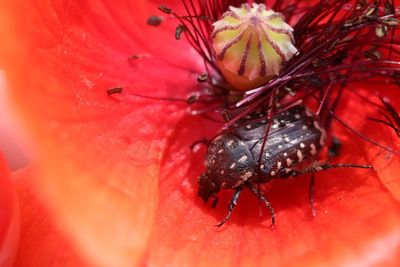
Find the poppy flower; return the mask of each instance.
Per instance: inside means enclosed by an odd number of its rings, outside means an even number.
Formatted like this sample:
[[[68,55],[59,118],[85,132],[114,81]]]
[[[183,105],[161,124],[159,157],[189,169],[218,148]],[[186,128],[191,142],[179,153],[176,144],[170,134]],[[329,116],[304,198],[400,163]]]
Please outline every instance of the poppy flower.
[[[265,266],[296,266],[300,260],[304,265],[377,265],[394,266],[399,262],[400,236],[400,179],[396,178],[399,165],[398,157],[366,142],[337,124],[332,130],[342,143],[342,152],[337,161],[374,165],[374,170],[350,169],[334,170],[317,174],[315,197],[317,216],[312,217],[308,204],[308,176],[271,182],[266,192],[277,213],[277,225],[273,231],[269,226],[270,215],[248,192],[244,193],[230,221],[220,229],[215,229],[214,224],[224,216],[231,191],[221,192],[220,203],[214,210],[197,198],[197,177],[204,170],[202,164],[205,148],[195,153],[188,148],[194,141],[214,135],[221,125],[204,118],[187,115],[185,104],[178,101],[161,101],[160,98],[184,98],[188,93],[197,89],[196,78],[203,70],[203,60],[186,42],[173,40],[174,22],[165,17],[162,27],[149,27],[146,22],[156,11],[159,1],[33,1],[8,1],[0,4],[0,34],[5,38],[0,49],[0,62],[5,69],[15,103],[32,136],[37,153],[36,171],[30,175],[36,193],[51,213],[51,221],[55,223],[49,230],[60,231],[59,240],[46,239],[46,229],[41,228],[40,235],[31,237],[31,244],[45,244],[54,248],[62,239],[71,246],[71,251],[90,264],[98,266]],[[366,109],[365,100],[346,94],[346,101],[341,102],[338,116],[345,121],[352,121],[352,127],[371,133],[371,137],[392,145],[398,146],[398,138],[390,128],[378,132],[374,123],[363,120],[366,114],[376,111]],[[389,97],[394,108],[400,104],[395,85],[386,86],[379,92]],[[29,245],[37,258],[62,257],[54,250],[40,251]],[[359,82],[360,92],[370,92],[376,84]],[[182,11],[181,1],[168,1],[168,7]],[[123,88],[121,94],[108,95],[106,90],[117,87]],[[32,218],[29,208],[22,208],[21,217]],[[30,186],[19,186],[19,194],[28,191]],[[43,261],[50,266],[60,261]],[[156,98],[137,97],[138,93]],[[73,266],[77,262],[70,261],[64,266]]]

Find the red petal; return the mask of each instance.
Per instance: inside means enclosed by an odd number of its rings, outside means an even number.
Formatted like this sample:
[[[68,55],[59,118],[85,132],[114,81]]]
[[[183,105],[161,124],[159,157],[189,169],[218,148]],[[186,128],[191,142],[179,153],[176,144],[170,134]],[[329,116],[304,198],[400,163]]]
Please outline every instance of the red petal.
[[[393,198],[400,202],[400,179],[398,175],[399,173],[400,159],[399,155],[396,155],[371,144],[365,144],[365,150],[382,184],[391,194]],[[400,149],[400,139],[392,129],[381,124],[373,123],[369,123],[365,125],[364,129],[373,139],[378,141],[384,145],[389,146],[399,151]],[[394,107],[400,114],[400,97],[398,93],[398,87],[387,86],[379,90],[380,96],[389,99]]]
[[[15,193],[14,185],[11,180],[9,176],[9,171],[7,167],[6,163],[2,155],[0,153],[0,266],[8,267],[13,265],[14,260],[17,249],[18,238],[19,230],[19,216]]]
[[[371,118],[384,119],[376,107],[368,104],[354,94],[348,93],[342,97],[348,101],[342,101],[341,106],[337,109],[341,111],[340,116],[345,118],[346,122],[360,133],[383,146],[397,151],[397,154],[393,153],[360,138],[354,135],[348,138],[356,138],[361,141],[362,149],[358,153],[366,156],[368,160],[373,166],[377,176],[381,183],[396,200],[400,201],[400,180],[397,175],[400,167],[400,138],[396,135],[395,131],[386,125],[366,119]],[[397,86],[388,84],[377,84],[373,82],[352,85],[359,88],[358,93],[365,96],[369,96],[370,100],[382,106],[382,104],[378,97],[387,99],[394,108],[399,112],[400,100]]]
[[[33,183],[35,177],[32,168],[28,168],[12,174],[17,186],[18,200],[21,212],[21,234],[18,249],[17,259],[14,266],[29,267],[44,266],[50,266],[65,267],[70,266],[76,267],[85,266],[70,245],[60,233],[53,221],[54,217],[48,210],[45,204],[40,201],[36,195],[36,190]]]
[[[173,32],[146,25],[147,16],[157,12],[156,5],[145,1],[99,1],[14,1],[0,4],[0,35],[7,36],[0,50],[0,57],[4,65],[14,98],[36,141],[39,162],[42,172],[38,181],[44,198],[61,219],[64,230],[88,256],[95,263],[108,266],[132,266],[143,255],[152,226],[157,196],[157,181],[165,140],[169,128],[176,123],[183,113],[182,109],[168,102],[153,102],[130,96],[132,92],[150,95],[180,95],[188,90],[187,85],[193,81],[193,74],[172,65],[193,66],[188,48],[173,40]],[[123,95],[108,96],[106,90],[115,86],[124,86]],[[128,56],[139,52],[143,59],[135,61],[133,68],[128,62]],[[155,42],[169,38],[173,41],[175,46],[161,46]],[[168,63],[157,59],[157,55],[170,55]],[[172,54],[184,53],[180,60]]]

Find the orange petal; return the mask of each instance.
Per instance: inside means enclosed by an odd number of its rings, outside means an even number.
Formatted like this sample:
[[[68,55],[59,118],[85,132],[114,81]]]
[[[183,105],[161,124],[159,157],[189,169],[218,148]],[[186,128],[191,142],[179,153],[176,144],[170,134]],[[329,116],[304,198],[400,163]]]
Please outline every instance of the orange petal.
[[[19,215],[14,186],[10,178],[8,169],[5,161],[2,155],[0,153],[0,266],[8,267],[9,266],[13,266],[14,259],[16,254],[20,227]]]
[[[33,267],[40,266],[45,267],[50,266],[65,267],[70,266],[76,267],[87,266],[83,262],[77,255],[71,246],[62,235],[54,223],[54,216],[36,194],[36,189],[34,183],[35,176],[32,168],[27,168],[13,173],[13,178],[16,183],[18,198],[21,214],[21,232],[16,261],[14,266],[19,267]]]
[[[105,266],[132,266],[142,257],[151,231],[158,193],[157,181],[165,140],[169,127],[177,122],[184,111],[169,103],[156,103],[131,96],[132,92],[145,94],[178,95],[188,90],[186,85],[193,80],[193,75],[178,65],[189,65],[190,57],[183,57],[181,62],[172,57],[166,61],[158,60],[156,56],[183,52],[182,43],[177,43],[174,47],[157,45],[152,41],[173,38],[173,33],[146,25],[147,17],[157,11],[155,4],[145,1],[134,2],[130,1],[47,1],[14,1],[0,4],[0,34],[7,37],[2,44],[0,55],[15,100],[20,112],[33,135],[37,147],[40,172],[38,181],[45,200],[60,219],[61,227],[93,263]],[[125,87],[122,95],[108,96],[106,90],[115,86]],[[132,64],[128,64],[128,57],[136,53],[141,58]]]

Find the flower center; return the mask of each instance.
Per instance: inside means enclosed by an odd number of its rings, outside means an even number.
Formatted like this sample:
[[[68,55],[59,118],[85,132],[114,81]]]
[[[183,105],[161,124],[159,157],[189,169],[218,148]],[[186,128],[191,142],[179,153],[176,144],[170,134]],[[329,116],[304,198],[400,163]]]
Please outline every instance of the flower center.
[[[288,61],[292,56],[298,52],[294,45],[293,28],[285,22],[282,14],[266,9],[266,5],[253,3],[251,6],[246,3],[239,8],[229,7],[229,10],[223,14],[221,19],[213,24],[214,29],[212,34],[213,42],[213,47],[216,53],[217,65],[227,81],[235,88],[241,90],[248,90],[263,85],[279,73],[284,62]]]

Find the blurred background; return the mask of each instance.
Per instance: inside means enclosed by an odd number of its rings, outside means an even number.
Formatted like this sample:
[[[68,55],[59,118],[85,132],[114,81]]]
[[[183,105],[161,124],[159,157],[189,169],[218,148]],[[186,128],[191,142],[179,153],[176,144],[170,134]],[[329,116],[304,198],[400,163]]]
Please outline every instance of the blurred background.
[[[4,71],[0,69],[0,151],[5,157],[11,171],[13,171],[22,168],[28,164],[31,158],[30,154],[29,144],[26,132],[24,130],[10,99],[10,93],[8,89],[6,77]]]

